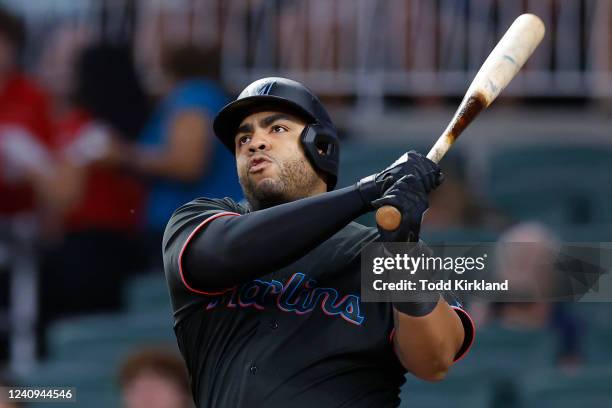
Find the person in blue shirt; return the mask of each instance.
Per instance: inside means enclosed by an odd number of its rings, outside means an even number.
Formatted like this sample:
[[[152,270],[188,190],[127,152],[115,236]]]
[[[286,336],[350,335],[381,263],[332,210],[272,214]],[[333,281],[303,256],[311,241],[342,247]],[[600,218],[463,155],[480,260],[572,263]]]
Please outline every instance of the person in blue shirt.
[[[212,130],[212,118],[228,101],[228,97],[215,79],[218,75],[218,60],[216,52],[191,46],[181,46],[164,51],[162,66],[167,78],[170,90],[157,106],[142,133],[137,144],[127,148],[123,146],[120,153],[122,162],[129,167],[149,177],[150,187],[144,215],[145,228],[153,249],[157,254],[165,224],[176,208],[196,197],[205,196],[230,197],[238,200],[242,198],[241,190],[237,179],[233,157],[217,139]]]

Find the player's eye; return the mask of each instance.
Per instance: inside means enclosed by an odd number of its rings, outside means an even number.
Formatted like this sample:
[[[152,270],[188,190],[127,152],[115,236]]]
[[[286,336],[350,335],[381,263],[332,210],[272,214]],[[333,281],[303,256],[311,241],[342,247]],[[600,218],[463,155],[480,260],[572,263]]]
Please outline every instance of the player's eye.
[[[282,126],[278,125],[274,125],[271,127],[271,131],[274,133],[277,133],[286,131],[286,128]]]
[[[246,144],[250,141],[251,137],[246,135],[245,135],[238,138],[238,145],[241,146]]]

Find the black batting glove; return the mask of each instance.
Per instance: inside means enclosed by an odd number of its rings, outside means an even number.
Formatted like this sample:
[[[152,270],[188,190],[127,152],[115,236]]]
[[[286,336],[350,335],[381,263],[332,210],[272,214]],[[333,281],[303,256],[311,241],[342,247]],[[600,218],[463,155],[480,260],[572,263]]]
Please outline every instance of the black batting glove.
[[[412,150],[404,154],[396,161],[388,167],[379,173],[367,177],[361,180],[357,183],[358,189],[365,203],[370,204],[370,210],[374,208],[372,203],[383,196],[388,189],[402,177],[412,175],[417,178],[422,186],[422,190],[427,194],[441,184],[443,180],[443,175],[439,166],[435,163],[416,151]]]
[[[372,204],[376,209],[386,205],[391,205],[400,211],[401,215],[401,222],[397,230],[389,231],[379,228],[379,232],[381,237],[382,242],[418,242],[422,218],[429,205],[427,193],[432,190],[427,189],[429,186],[428,181],[425,181],[412,174],[400,178],[386,191],[382,197],[372,202]]]

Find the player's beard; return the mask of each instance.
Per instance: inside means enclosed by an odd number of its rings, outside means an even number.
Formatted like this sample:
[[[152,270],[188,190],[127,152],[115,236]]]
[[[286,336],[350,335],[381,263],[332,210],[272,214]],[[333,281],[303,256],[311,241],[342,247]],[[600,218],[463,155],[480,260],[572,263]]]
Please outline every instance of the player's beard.
[[[250,178],[247,170],[240,173],[239,180],[244,194],[252,209],[257,210],[270,207],[310,196],[315,191],[320,179],[315,171],[304,157],[287,160],[281,163],[275,160],[274,162],[278,167],[278,173],[276,178],[266,178],[261,181],[255,181]]]

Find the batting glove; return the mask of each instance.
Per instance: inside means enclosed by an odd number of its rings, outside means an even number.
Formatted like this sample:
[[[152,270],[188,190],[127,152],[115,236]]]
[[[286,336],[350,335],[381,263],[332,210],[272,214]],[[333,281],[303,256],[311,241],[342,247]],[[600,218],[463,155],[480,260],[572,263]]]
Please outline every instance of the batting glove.
[[[404,176],[394,183],[385,193],[382,197],[372,202],[372,204],[376,209],[386,205],[391,205],[400,211],[401,215],[401,222],[398,228],[392,231],[388,231],[379,227],[382,242],[418,242],[422,218],[429,205],[427,193],[431,192],[429,181],[425,181],[412,174]],[[431,186],[434,189],[436,184]]]
[[[400,179],[405,176],[414,176],[421,186],[423,191],[427,194],[441,184],[443,180],[443,175],[439,166],[435,163],[416,151],[412,150],[404,154],[396,161],[388,167],[379,173],[367,177],[361,180],[357,184],[358,188],[363,200],[374,208],[372,203],[382,197],[389,188]]]

